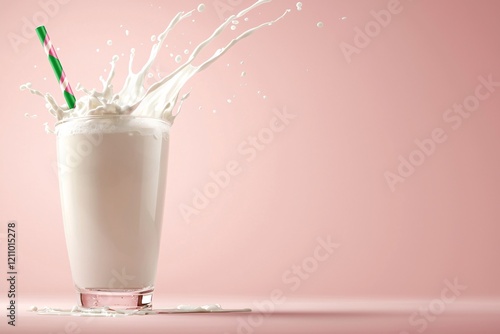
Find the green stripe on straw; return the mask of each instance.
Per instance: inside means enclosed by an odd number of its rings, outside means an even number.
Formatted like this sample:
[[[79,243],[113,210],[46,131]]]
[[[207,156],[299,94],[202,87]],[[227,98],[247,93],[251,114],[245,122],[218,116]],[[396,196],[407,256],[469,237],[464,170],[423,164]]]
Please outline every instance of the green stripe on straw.
[[[75,107],[76,99],[74,95],[70,85],[66,78],[64,71],[53,46],[51,45],[50,39],[44,26],[40,26],[36,28],[36,32],[45,51],[52,68],[60,85],[61,90],[68,105],[69,109],[73,109]]]

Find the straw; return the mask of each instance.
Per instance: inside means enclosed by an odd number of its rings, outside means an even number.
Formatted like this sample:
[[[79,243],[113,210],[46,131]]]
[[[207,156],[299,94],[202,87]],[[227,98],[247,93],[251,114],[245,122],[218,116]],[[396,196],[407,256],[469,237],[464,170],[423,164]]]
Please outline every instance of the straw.
[[[52,44],[49,36],[44,26],[40,26],[36,28],[36,32],[41,42],[48,57],[48,59],[53,69],[60,86],[61,90],[68,105],[69,109],[73,109],[75,106],[76,99],[69,83],[63,69],[55,50]]]

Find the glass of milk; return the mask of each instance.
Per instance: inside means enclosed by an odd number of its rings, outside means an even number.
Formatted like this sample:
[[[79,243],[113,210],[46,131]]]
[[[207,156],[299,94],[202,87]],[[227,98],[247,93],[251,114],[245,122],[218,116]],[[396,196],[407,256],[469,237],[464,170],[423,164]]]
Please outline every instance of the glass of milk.
[[[82,307],[139,308],[151,307],[158,259],[164,202],[170,124],[158,119],[130,116],[93,116],[73,118],[56,124],[58,167],[62,210],[67,247],[73,279]]]

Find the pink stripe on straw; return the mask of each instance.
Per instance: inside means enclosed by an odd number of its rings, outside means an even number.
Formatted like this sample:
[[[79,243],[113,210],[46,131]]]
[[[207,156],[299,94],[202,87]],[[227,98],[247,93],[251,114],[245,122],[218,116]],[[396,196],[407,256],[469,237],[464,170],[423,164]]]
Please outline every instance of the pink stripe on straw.
[[[46,50],[47,54],[52,56],[56,58],[58,58],[55,50],[52,44],[48,35],[49,34],[47,34],[44,41],[44,47]]]
[[[69,86],[69,82],[68,82],[65,74],[64,71],[63,71],[61,75],[60,84],[60,86],[63,91],[67,91],[67,92],[72,94],[73,95],[74,95],[70,85]]]
[[[54,48],[51,42],[48,34],[47,34],[44,40],[44,47],[47,54],[52,56],[58,59],[58,57]],[[74,95],[74,94],[69,83],[66,79],[66,76],[64,70],[63,70],[61,74],[60,83],[60,87],[62,91],[66,91],[72,95]]]

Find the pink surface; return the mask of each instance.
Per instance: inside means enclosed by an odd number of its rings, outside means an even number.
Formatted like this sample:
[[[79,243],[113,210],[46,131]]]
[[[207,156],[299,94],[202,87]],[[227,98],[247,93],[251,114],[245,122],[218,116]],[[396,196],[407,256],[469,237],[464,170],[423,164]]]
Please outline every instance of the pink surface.
[[[293,9],[286,19],[253,35],[188,83],[183,93],[193,90],[172,130],[164,222],[155,301],[161,305],[184,299],[213,302],[234,297],[240,306],[269,297],[272,290],[280,290],[300,312],[303,298],[317,302],[343,300],[396,301],[396,311],[405,300],[420,300],[419,305],[428,305],[436,300],[455,307],[464,301],[469,309],[488,310],[468,317],[448,309],[428,326],[427,333],[464,333],[478,323],[492,333],[500,327],[492,313],[498,316],[500,292],[499,161],[500,83],[499,2],[494,0],[468,1],[304,0],[302,12],[295,9],[295,1],[276,0],[250,14],[247,25],[277,17],[287,8]],[[20,307],[55,303],[51,296],[58,295],[71,306],[75,301],[66,251],[59,203],[54,136],[44,134],[42,123],[53,123],[40,98],[19,90],[19,85],[29,81],[63,101],[42,47],[27,22],[38,20],[45,24],[74,89],[78,81],[87,87],[100,87],[99,79],[114,54],[120,55],[116,84],[123,81],[130,48],[136,47],[136,68],[149,56],[150,36],[159,34],[178,11],[194,9],[202,1],[8,1],[2,5],[0,25],[4,43],[0,87],[5,106],[0,116],[0,226],[1,253],[5,253],[6,222],[18,221],[18,287]],[[328,316],[324,318],[298,317],[297,323],[275,315],[255,332],[303,331],[318,325],[318,332],[418,332],[419,326],[409,324],[409,315],[420,310],[416,305],[395,318],[356,312],[359,318]],[[164,74],[178,66],[170,55],[182,54],[211,33],[223,18],[248,6],[252,1],[209,0],[205,11],[182,23],[169,38],[157,68]],[[210,316],[169,317],[167,328],[177,331],[201,330],[236,333],[237,316]],[[238,165],[228,185],[188,218],[180,212],[212,181],[211,174]],[[35,317],[21,312],[17,329],[37,325],[41,332],[62,331],[66,318]],[[142,324],[147,320],[136,318],[102,320],[103,333]],[[443,301],[442,291],[455,279],[462,288],[451,303]],[[274,116],[289,113],[281,131],[269,131]],[[235,32],[224,34],[212,51],[226,43]],[[1,285],[0,304],[6,305],[5,285]],[[251,148],[253,136],[267,143]],[[3,314],[0,329],[8,328]],[[37,118],[25,118],[24,113],[37,114]],[[0,255],[4,272],[6,255]]]

